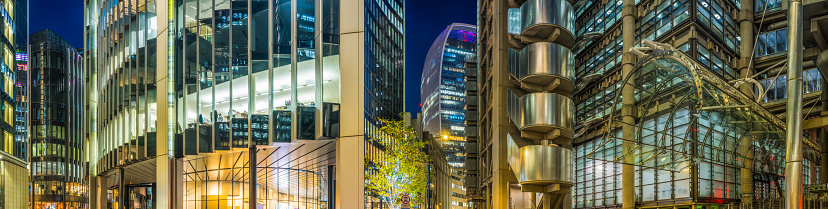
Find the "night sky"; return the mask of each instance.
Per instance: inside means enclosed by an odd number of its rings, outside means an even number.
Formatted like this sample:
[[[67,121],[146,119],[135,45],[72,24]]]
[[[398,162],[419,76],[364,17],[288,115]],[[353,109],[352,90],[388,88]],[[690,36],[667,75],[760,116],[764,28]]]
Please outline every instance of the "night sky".
[[[475,25],[477,24],[477,0],[406,0],[406,14],[405,18],[406,24],[405,34],[406,44],[406,111],[416,115],[416,113],[421,111],[420,102],[420,88],[423,66],[427,52],[432,44],[440,33],[444,30],[452,23],[465,23]]]
[[[476,24],[477,0],[406,0],[406,32],[405,36],[406,42],[406,111],[414,113],[420,112],[420,86],[422,70],[426,55],[429,48],[438,35],[449,25],[457,22],[461,23]],[[83,47],[83,0],[30,0],[30,34],[46,28],[51,29],[68,41],[76,48]]]
[[[84,1],[80,0],[29,0],[30,4],[29,9],[30,16],[29,23],[29,32],[32,33],[48,28],[55,32],[70,43],[73,47],[78,48],[83,47],[83,35],[84,31],[83,20],[83,5]]]

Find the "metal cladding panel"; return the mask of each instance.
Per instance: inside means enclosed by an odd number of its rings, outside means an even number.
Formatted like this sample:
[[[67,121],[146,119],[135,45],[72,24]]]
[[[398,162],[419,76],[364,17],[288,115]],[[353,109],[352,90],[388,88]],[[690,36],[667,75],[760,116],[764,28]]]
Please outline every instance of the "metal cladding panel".
[[[526,184],[545,185],[555,183],[559,183],[570,184],[574,182],[574,160],[572,150],[556,146],[544,145],[529,145],[516,149],[517,153],[512,153],[509,164],[514,168],[520,184]]]
[[[574,20],[573,7],[568,1],[554,0],[528,0],[520,7],[521,15],[521,31],[525,30],[535,25],[549,25],[547,24],[557,25],[567,30],[571,33],[574,29]]]
[[[477,159],[471,158],[466,158],[464,162],[464,169],[467,170],[477,170]]]
[[[575,106],[573,101],[569,98],[560,94],[548,93],[530,93],[519,98],[518,104],[520,113],[519,112],[520,121],[518,125],[520,129],[531,126],[554,126],[564,128],[571,132],[574,127],[574,117],[572,113],[575,111]]]
[[[477,142],[466,142],[465,144],[465,148],[468,154],[469,153],[475,153],[476,155],[478,147],[477,146]]]
[[[545,76],[556,76],[564,78],[573,83],[576,80],[573,66],[574,60],[571,50],[561,45],[547,42],[539,42],[528,45],[520,51],[519,58],[519,65],[516,77],[520,80],[522,80],[528,77],[540,75]]]

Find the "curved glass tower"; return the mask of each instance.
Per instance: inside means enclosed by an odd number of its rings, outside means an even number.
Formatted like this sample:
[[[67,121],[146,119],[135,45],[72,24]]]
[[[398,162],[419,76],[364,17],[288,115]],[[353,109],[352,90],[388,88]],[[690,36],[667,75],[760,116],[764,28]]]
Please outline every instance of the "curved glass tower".
[[[132,207],[143,208],[160,205],[172,208],[331,208],[334,188],[355,190],[336,193],[342,208],[354,208],[368,201],[363,190],[364,157],[378,152],[353,150],[368,150],[371,146],[365,139],[376,118],[396,117],[403,108],[403,1],[321,0],[96,0],[86,4],[88,71],[91,76],[87,98],[90,102],[90,146],[95,147],[90,157],[94,188],[102,188],[91,196],[95,205],[128,204]],[[337,180],[334,187],[332,179],[342,173],[352,174]]]
[[[421,100],[423,107],[423,129],[441,139],[448,163],[456,168],[463,168],[464,158],[465,126],[464,122],[465,116],[465,73],[466,57],[476,54],[477,43],[476,27],[468,24],[454,23],[447,27],[433,43],[427,55],[423,70],[421,90]]]
[[[84,114],[83,87],[84,76],[82,72],[81,54],[65,40],[48,28],[30,35],[30,56],[31,67],[29,71],[30,107],[31,165],[32,207],[36,209],[57,208],[87,208],[87,189],[84,152],[83,127],[81,122]]]

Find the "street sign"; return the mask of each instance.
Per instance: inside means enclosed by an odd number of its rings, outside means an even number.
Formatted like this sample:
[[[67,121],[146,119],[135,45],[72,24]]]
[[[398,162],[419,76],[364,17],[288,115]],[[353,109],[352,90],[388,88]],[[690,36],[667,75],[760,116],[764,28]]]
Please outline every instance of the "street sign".
[[[401,198],[401,203],[402,201],[401,208],[402,209],[410,209],[410,204],[409,206],[410,200],[410,196],[406,195],[403,195]]]

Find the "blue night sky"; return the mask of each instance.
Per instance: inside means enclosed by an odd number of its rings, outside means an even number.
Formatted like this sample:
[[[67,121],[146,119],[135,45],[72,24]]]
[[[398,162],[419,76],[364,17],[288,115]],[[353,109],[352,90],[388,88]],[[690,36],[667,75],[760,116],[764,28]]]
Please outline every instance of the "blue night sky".
[[[477,24],[477,0],[406,0],[406,14],[405,18],[406,24],[406,32],[405,36],[406,42],[406,111],[416,115],[416,113],[421,112],[420,101],[420,87],[423,67],[426,55],[431,45],[440,33],[453,23],[465,23],[475,25]]]
[[[33,33],[47,28],[52,30],[65,39],[75,48],[83,47],[83,35],[84,31],[83,20],[83,0],[29,0],[29,33]]]
[[[439,34],[449,25],[454,22],[476,24],[477,0],[406,0],[406,76],[406,111],[414,113],[420,112],[420,84],[423,65],[429,47]],[[30,34],[46,28],[51,29],[68,41],[76,48],[83,47],[83,0],[30,0]]]

